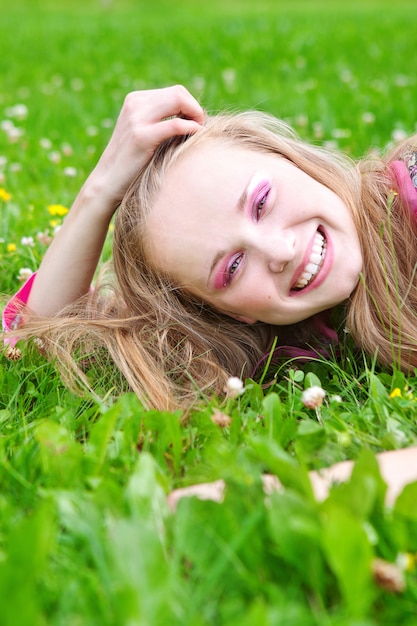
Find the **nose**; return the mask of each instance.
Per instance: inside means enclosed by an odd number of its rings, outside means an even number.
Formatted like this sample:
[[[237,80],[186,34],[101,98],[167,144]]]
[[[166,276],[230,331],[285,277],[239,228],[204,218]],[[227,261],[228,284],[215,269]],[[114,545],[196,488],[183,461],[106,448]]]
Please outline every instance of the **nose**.
[[[266,238],[264,251],[269,271],[273,273],[282,273],[289,262],[294,258],[295,250],[295,239],[293,233],[287,231],[283,231],[277,235],[277,233],[272,233]]]

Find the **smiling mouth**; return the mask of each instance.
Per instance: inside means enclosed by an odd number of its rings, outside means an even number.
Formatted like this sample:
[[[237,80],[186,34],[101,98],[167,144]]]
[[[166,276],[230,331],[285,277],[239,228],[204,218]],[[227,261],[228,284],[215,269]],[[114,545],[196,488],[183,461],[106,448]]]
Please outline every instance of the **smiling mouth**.
[[[299,277],[292,290],[296,291],[300,291],[310,285],[318,274],[323,264],[326,255],[327,243],[323,232],[319,230],[316,233],[309,259],[303,271]]]

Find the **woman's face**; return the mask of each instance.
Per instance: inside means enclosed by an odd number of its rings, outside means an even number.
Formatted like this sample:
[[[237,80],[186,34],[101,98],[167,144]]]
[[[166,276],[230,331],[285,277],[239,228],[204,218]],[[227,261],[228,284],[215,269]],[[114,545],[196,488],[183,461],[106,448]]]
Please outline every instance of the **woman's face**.
[[[349,209],[336,194],[281,157],[226,144],[211,142],[196,147],[182,157],[170,168],[147,222],[151,263],[173,279],[184,288],[230,316],[249,323],[260,321],[280,325],[298,322],[345,300],[357,285],[362,265],[362,256],[356,229]]]

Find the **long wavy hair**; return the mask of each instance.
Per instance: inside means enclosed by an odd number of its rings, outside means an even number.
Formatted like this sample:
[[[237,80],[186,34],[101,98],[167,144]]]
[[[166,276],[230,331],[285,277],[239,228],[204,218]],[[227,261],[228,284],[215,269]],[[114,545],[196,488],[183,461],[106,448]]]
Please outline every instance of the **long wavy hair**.
[[[129,388],[135,392],[146,406],[166,410],[189,407],[201,396],[222,393],[228,376],[250,376],[276,338],[279,345],[299,346],[316,345],[329,337],[321,315],[288,327],[278,327],[260,323],[248,325],[224,315],[185,291],[166,275],[154,270],[148,259],[147,218],[164,183],[166,172],[180,156],[208,141],[227,143],[255,151],[276,154],[287,159],[316,180],[338,194],[350,210],[358,230],[364,260],[363,275],[346,306],[346,323],[356,343],[369,354],[376,352],[380,362],[388,365],[395,362],[405,370],[417,365],[417,298],[415,274],[416,227],[411,221],[399,195],[395,195],[395,181],[388,164],[394,153],[384,158],[373,155],[357,163],[345,156],[301,141],[287,124],[263,113],[250,112],[207,117],[204,127],[192,136],[173,138],[161,144],[131,186],[121,204],[115,222],[112,264],[101,273],[92,292],[46,321],[32,316],[18,332],[21,337],[40,336],[44,338],[48,351],[56,360],[67,383],[73,386],[76,380],[89,386],[89,379],[83,369],[86,355],[97,364],[111,360]]]

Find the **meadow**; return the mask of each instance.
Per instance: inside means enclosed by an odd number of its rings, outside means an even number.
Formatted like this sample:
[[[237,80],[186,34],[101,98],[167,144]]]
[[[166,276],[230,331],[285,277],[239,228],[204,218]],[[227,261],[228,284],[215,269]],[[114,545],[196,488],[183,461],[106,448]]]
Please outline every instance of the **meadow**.
[[[0,622],[2,626],[235,626],[368,626],[417,623],[417,483],[408,485],[390,508],[383,503],[386,487],[377,468],[375,453],[417,445],[417,388],[415,377],[381,369],[354,349],[345,333],[338,358],[301,365],[292,360],[279,365],[269,386],[247,379],[243,394],[225,401],[211,397],[188,416],[149,411],[129,392],[119,397],[103,385],[99,397],[73,395],[35,346],[21,345],[22,357],[15,361],[0,358]],[[355,158],[417,131],[417,86],[415,55],[417,16],[413,1],[363,0],[272,0],[150,1],[142,0],[17,0],[12,7],[0,0],[0,291],[3,303],[38,266],[48,244],[110,136],[125,95],[132,90],[183,83],[209,111],[261,109],[288,120],[304,139],[342,149]],[[349,458],[357,462],[350,482],[335,486],[325,501],[315,499],[307,473]],[[221,503],[184,497],[173,514],[166,497],[175,488],[224,478],[227,487]],[[302,391],[314,384],[326,391],[323,405],[315,411],[303,405]],[[277,475],[286,489],[265,496],[260,479],[265,472]],[[375,576],[375,560],[393,565],[394,576],[388,583]],[[102,258],[111,255],[111,231]]]

